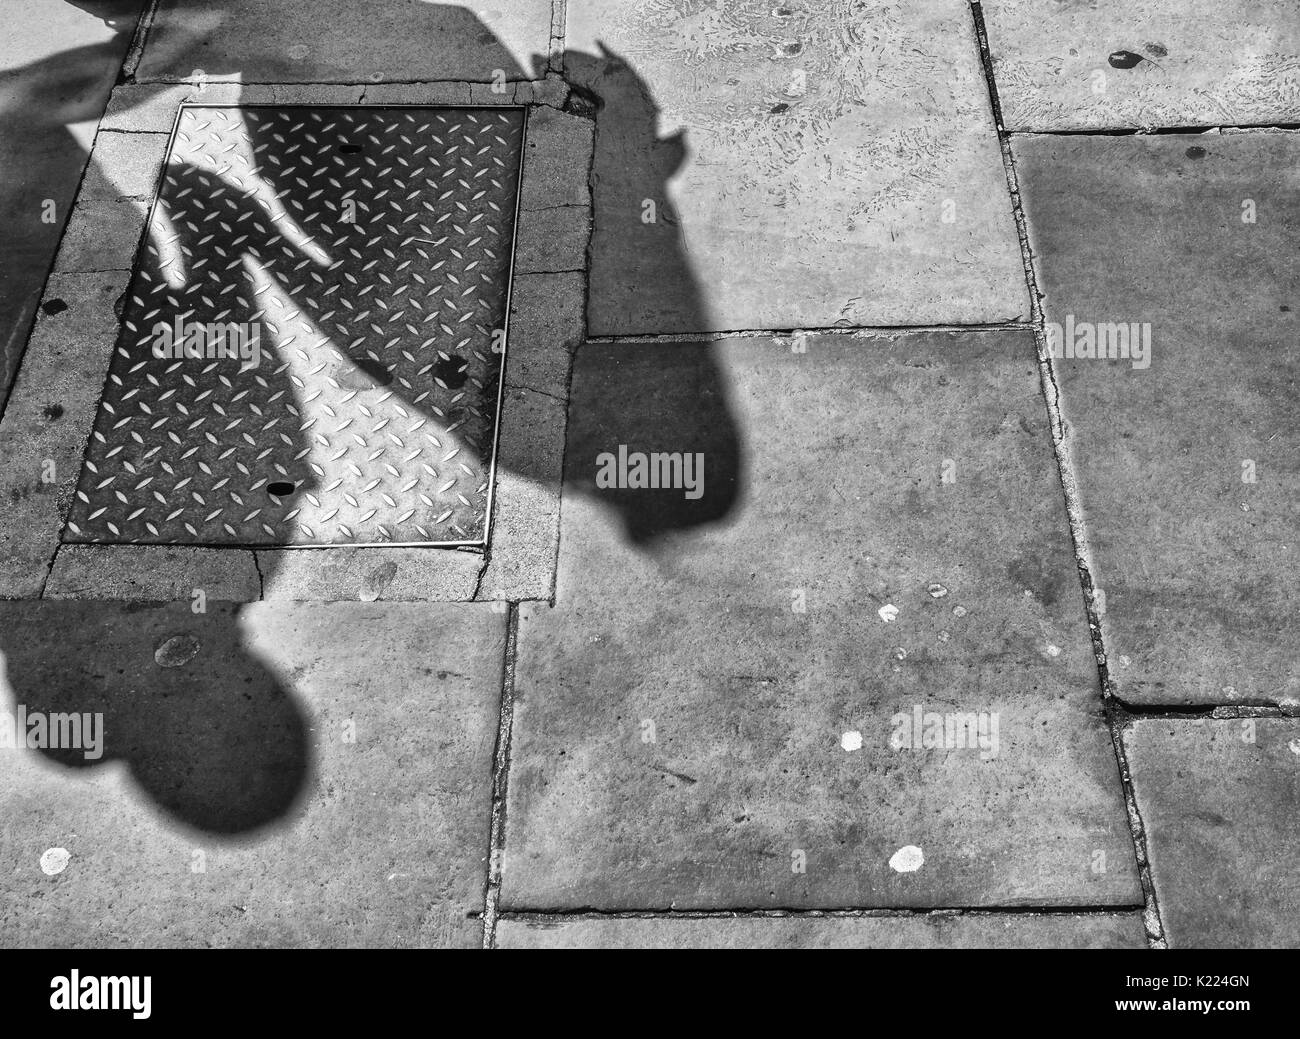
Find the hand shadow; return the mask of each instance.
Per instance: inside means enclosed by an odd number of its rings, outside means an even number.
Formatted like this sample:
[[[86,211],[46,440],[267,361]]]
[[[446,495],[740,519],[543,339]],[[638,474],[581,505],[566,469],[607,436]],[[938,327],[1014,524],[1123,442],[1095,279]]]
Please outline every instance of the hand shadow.
[[[268,671],[244,650],[238,627],[241,608],[221,606],[186,621],[202,648],[192,665],[160,671],[145,643],[172,630],[178,607],[129,607],[49,602],[22,608],[36,611],[53,642],[0,638],[11,687],[29,712],[103,712],[107,747],[103,760],[124,760],[144,789],[170,817],[215,834],[250,833],[287,816],[308,790],[310,757],[304,711]],[[725,383],[709,342],[627,344],[626,379],[634,380],[644,407],[606,410],[590,418],[595,433],[584,442],[607,444],[604,450],[703,454],[708,466],[701,496],[687,499],[679,488],[598,487],[596,459],[570,459],[569,490],[592,496],[617,515],[630,542],[649,552],[666,535],[688,532],[723,520],[736,504],[742,479],[740,437],[729,408]],[[657,107],[646,83],[620,57],[604,49],[601,54],[566,53],[564,67],[581,80],[576,106],[593,108],[596,125],[595,223],[625,238],[644,275],[667,285],[701,332],[710,327],[705,299],[686,256],[679,222],[669,201],[669,183],[686,157],[682,135],[659,136]],[[185,256],[202,249],[257,260],[245,229],[270,224],[264,196],[209,171],[182,165],[167,172],[191,196],[213,201],[212,235],[173,242]],[[487,82],[497,67],[520,79],[523,73],[482,23],[465,8],[384,0],[367,6],[372,22],[401,39],[471,40],[497,64],[477,78]],[[358,391],[393,386],[394,368],[351,349],[346,319],[328,321],[319,298],[276,278],[277,289],[333,342],[340,384],[351,380]],[[178,67],[191,62],[217,77],[242,71],[210,44],[217,26],[238,5],[200,4],[209,19],[193,41],[166,40]],[[291,424],[267,442],[266,466],[294,485],[294,495],[308,493],[319,484],[307,461],[308,438]],[[294,400],[295,389],[276,345],[262,369],[280,400]],[[319,254],[291,241],[277,247],[292,254],[283,266],[325,270]],[[246,321],[254,317],[225,300],[191,320]],[[115,667],[124,624],[139,627],[129,667]],[[663,219],[652,225],[641,221],[642,200],[658,199]],[[446,416],[430,414],[399,385],[403,406],[445,424]],[[290,189],[268,165],[259,172],[273,193]],[[51,759],[70,766],[94,765],[81,757],[45,751]],[[312,17],[330,25],[329,3],[316,3]],[[75,668],[53,645],[74,646]],[[540,482],[551,476],[521,468],[519,474]],[[545,58],[534,58],[535,74],[544,70]]]

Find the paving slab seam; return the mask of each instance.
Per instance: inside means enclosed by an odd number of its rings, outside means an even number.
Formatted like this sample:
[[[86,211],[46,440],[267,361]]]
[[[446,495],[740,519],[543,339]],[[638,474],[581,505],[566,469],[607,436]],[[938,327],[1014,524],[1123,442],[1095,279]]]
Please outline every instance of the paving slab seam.
[[[47,589],[54,570],[58,555],[63,546],[62,540],[57,541],[46,565],[37,595],[37,598],[45,598]]]
[[[1005,132],[1012,137],[1057,137],[1080,136],[1123,137],[1131,136],[1188,135],[1222,132],[1246,132],[1275,130],[1285,132],[1300,130],[1300,123],[1290,122],[1251,123],[1230,124],[1193,124],[1177,126],[1102,128],[1092,128],[1028,130],[1022,129]]]
[[[514,687],[518,630],[518,607],[512,603],[508,608],[506,644],[503,659],[498,735],[493,758],[492,799],[489,832],[488,867],[484,895],[483,930],[482,948],[495,949],[499,901],[502,878],[501,863],[503,845],[514,707]]]
[[[551,31],[549,43],[548,68],[551,72],[562,74],[564,53],[567,33],[567,0],[552,0],[552,12]]]
[[[592,269],[596,231],[596,158],[599,148],[600,125],[594,118],[590,152],[588,156],[587,183],[590,205],[590,224],[584,256],[586,268],[584,272],[581,315],[582,328],[579,344],[592,341],[588,335],[592,280],[589,273]],[[554,606],[558,595],[558,580],[563,523],[565,472],[568,464],[569,432],[569,403],[572,399],[572,391],[575,372],[574,353],[570,352],[564,383],[564,416],[559,465],[560,478],[557,487],[557,514],[560,519],[560,525],[556,532],[551,567],[552,581],[549,605]],[[571,84],[561,69],[561,74],[573,97],[577,95],[580,89]],[[554,0],[562,10],[563,17],[567,20],[567,0]],[[567,21],[562,23],[562,29],[567,33]],[[569,111],[569,104],[566,98],[565,111]]]
[[[1126,730],[1138,721],[1149,720],[1225,720],[1249,718],[1292,719],[1300,717],[1300,706],[1255,705],[1238,703],[1229,705],[1200,705],[1189,707],[1162,705],[1133,705],[1116,698],[1117,708],[1116,716]]]
[[[156,13],[161,0],[150,0],[139,17],[129,46],[117,79],[118,85],[134,82],[134,75],[139,66]]]
[[[1060,406],[1060,394],[1047,345],[1041,293],[1038,287],[1010,138],[1006,131],[981,2],[972,0],[970,6],[1008,185],[1030,299],[1032,320],[1041,381],[1083,597],[1098,673],[1104,715],[1110,734],[1128,817],[1140,882],[1145,902],[1143,921],[1150,948],[1168,948],[1148,853],[1145,828],[1139,808],[1123,738],[1123,721],[1119,714],[1109,674],[1091,570],[1086,528]]]
[[[851,907],[812,909],[777,907],[735,907],[708,910],[682,909],[667,907],[636,909],[604,910],[597,907],[501,909],[494,920],[565,919],[611,920],[616,919],[795,919],[841,918],[848,919],[912,919],[938,917],[1035,917],[1087,915],[1106,916],[1142,912],[1145,908],[1143,904],[1115,903],[1096,905],[1066,905],[948,906],[921,908],[873,908]]]
[[[168,132],[153,130],[141,130],[116,127],[105,127],[96,131],[96,139],[101,135],[140,136],[160,137],[165,136],[171,136]],[[139,197],[137,196],[121,196],[124,197]]]
[[[259,86],[284,87],[297,90],[315,87],[339,88],[350,87],[448,85],[469,84],[483,86],[498,82],[493,76],[481,79],[451,78],[421,78],[399,79],[392,78],[345,80],[294,81],[274,80],[236,80],[190,77],[163,77],[131,81],[132,85],[147,86],[174,86],[185,85],[196,86],[203,82],[209,85],[227,85],[240,87]],[[539,84],[547,82],[545,77],[521,76],[517,78],[507,78],[506,82],[513,84]]]
[[[804,336],[846,336],[852,338],[896,338],[907,335],[948,332],[957,333],[1023,331],[1033,331],[1036,325],[1025,320],[1001,323],[981,323],[958,325],[945,324],[889,326],[835,326],[820,328],[740,329],[715,332],[589,336],[584,341],[589,343],[610,344],[645,344],[691,342],[717,342],[736,339]]]

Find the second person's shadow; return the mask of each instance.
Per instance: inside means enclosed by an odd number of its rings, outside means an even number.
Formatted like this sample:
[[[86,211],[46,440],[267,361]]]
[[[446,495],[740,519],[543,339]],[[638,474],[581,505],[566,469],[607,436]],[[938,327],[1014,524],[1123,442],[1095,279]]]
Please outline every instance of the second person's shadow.
[[[238,608],[190,617],[193,637],[235,659],[223,672],[188,674],[185,699],[171,700],[177,717],[165,727],[157,724],[156,700],[167,695],[168,673],[147,670],[148,686],[120,696],[111,669],[90,664],[55,680],[27,647],[1,643],[14,696],[30,710],[96,710],[111,702],[105,760],[123,759],[168,814],[193,827],[230,835],[255,831],[285,817],[306,793],[311,755],[302,710],[258,661],[239,649]],[[708,341],[623,343],[628,360],[602,376],[627,384],[610,386],[613,400],[639,402],[633,407],[604,407],[593,417],[569,412],[569,431],[586,425],[581,441],[592,457],[568,456],[566,490],[592,496],[618,516],[629,541],[650,552],[663,535],[704,527],[728,516],[738,499],[742,477],[740,436],[728,404],[727,385]],[[702,333],[710,328],[707,304],[682,244],[680,225],[671,212],[669,183],[687,156],[682,135],[660,136],[657,107],[648,84],[617,54],[565,53],[564,68],[580,83],[570,108],[596,120],[594,218],[602,233],[627,236],[627,256],[651,247],[658,259],[652,276],[669,286]],[[216,246],[256,263],[260,251],[245,229],[271,226],[264,193],[228,182],[208,169],[182,164],[165,172],[185,196],[211,200],[211,219],[201,234],[180,222],[171,248],[193,258]],[[367,6],[373,24],[403,39],[471,40],[485,66],[474,79],[488,82],[498,68],[514,79],[527,78],[506,49],[475,15],[461,7],[383,0]],[[707,465],[702,495],[689,499],[680,488],[598,487],[596,450],[616,452],[622,445],[630,451],[703,454]],[[202,10],[204,30],[191,39],[167,38],[174,66],[226,77],[244,71],[212,44],[228,19],[238,17],[238,4],[179,2],[172,8]],[[330,336],[344,373],[360,389],[391,385],[396,369],[367,354],[350,353],[346,320],[333,320]],[[268,466],[287,473],[295,495],[309,492],[317,483],[304,460],[311,445],[304,436],[276,437]],[[82,612],[45,614],[47,628],[68,625],[65,635],[93,657]],[[279,282],[277,288],[312,321],[326,326],[320,302]],[[257,171],[272,194],[288,197],[302,190],[270,163]],[[278,248],[292,252],[283,266],[325,266],[317,250],[280,242]],[[222,302],[191,320],[247,321],[254,317]],[[236,694],[251,685],[265,711],[251,722]],[[643,199],[657,200],[666,218],[650,225],[640,219]],[[297,390],[283,371],[267,392],[292,401]],[[248,123],[254,148],[274,145],[263,133],[270,123],[253,120]],[[193,738],[200,714],[185,721],[186,704],[202,704],[203,740]],[[329,7],[341,0],[314,3],[311,18],[329,25]],[[521,463],[516,472],[539,483],[554,477]],[[447,420],[420,407],[412,394],[403,405],[435,422]],[[50,754],[68,767],[93,767],[81,757]],[[248,738],[250,731],[281,733],[274,743]],[[264,376],[277,368],[274,345],[262,366]],[[536,56],[532,76],[542,76],[548,59]],[[495,401],[498,385],[489,380],[483,396]],[[229,674],[248,672],[235,690]],[[62,639],[58,630],[49,630],[52,646]]]

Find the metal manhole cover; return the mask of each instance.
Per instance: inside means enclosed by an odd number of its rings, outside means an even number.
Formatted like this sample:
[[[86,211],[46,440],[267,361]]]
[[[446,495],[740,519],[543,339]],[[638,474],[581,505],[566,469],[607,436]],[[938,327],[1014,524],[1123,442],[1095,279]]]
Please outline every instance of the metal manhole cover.
[[[489,512],[524,125],[522,108],[185,108],[180,112],[160,192],[125,305],[121,330],[64,537],[69,542],[231,545],[483,544]]]

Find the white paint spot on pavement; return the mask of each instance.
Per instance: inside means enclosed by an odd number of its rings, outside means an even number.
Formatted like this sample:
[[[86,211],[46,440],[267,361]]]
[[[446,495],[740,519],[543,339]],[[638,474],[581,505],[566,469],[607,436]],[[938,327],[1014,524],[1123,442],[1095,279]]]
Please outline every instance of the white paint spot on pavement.
[[[953,615],[958,618],[966,616],[968,611],[965,607],[958,605],[953,608]]]
[[[1060,648],[1054,644],[1048,644],[1046,647],[1046,652],[1049,656],[1054,658],[1059,656],[1062,652]]]
[[[887,604],[878,609],[878,614],[883,621],[887,623],[892,622],[897,618],[899,611],[897,607],[892,604]]]
[[[928,586],[928,592],[931,597],[937,599],[944,597],[948,594],[948,590],[941,584],[937,583],[933,583]]]
[[[65,848],[49,848],[40,857],[40,867],[43,873],[48,876],[54,876],[63,872],[67,866],[71,857],[69,853]]]
[[[920,869],[924,862],[924,857],[921,847],[909,845],[901,848],[890,858],[889,865],[895,871],[901,873],[909,873]]]
[[[1290,741],[1288,745],[1291,752],[1300,757],[1300,739],[1295,739]]]
[[[861,749],[863,742],[862,734],[856,730],[851,730],[844,733],[841,738],[841,745],[844,750],[850,752],[856,751]]]

